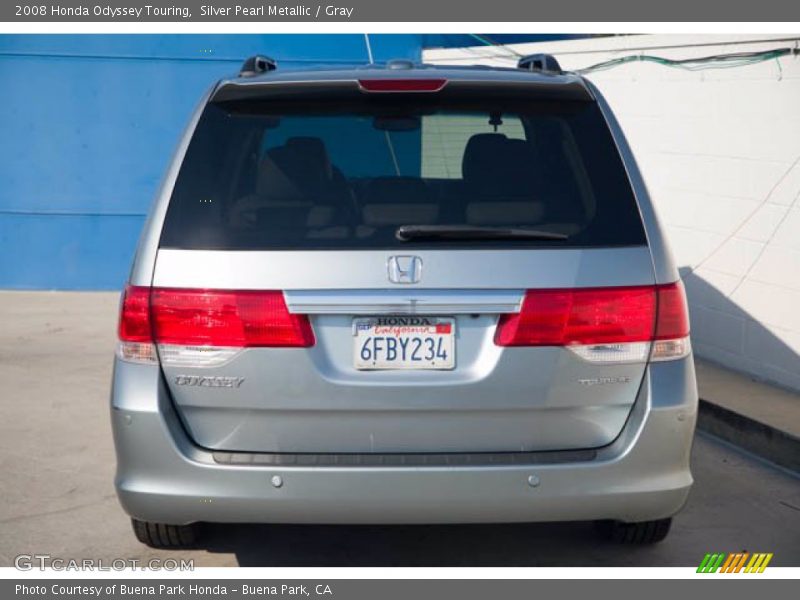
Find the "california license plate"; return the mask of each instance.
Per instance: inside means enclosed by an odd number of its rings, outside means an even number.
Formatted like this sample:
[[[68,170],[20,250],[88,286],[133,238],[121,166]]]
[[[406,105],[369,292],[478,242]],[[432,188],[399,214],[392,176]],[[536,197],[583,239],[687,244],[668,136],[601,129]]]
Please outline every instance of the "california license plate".
[[[354,350],[354,367],[360,370],[393,369],[438,369],[442,370],[453,369],[455,365],[455,318],[407,316],[387,316],[383,317],[356,318],[353,322]]]

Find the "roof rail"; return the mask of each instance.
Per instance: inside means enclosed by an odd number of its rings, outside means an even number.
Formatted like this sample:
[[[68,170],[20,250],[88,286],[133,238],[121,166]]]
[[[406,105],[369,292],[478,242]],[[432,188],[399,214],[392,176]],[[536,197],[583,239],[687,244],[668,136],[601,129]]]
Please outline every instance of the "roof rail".
[[[525,56],[519,59],[517,67],[524,70],[557,73],[563,72],[558,62],[555,57],[549,54],[540,53]]]
[[[267,72],[275,70],[277,67],[277,63],[273,58],[261,55],[254,55],[245,60],[239,72],[239,77],[252,77]]]

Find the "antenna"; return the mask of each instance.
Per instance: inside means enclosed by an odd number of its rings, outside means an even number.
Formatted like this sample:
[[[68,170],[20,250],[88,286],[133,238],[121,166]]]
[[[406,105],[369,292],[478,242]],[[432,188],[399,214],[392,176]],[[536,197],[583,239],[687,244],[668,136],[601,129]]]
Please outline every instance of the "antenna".
[[[374,64],[374,60],[371,46],[369,36],[369,34],[365,33],[364,35],[367,53],[368,55],[369,64]]]

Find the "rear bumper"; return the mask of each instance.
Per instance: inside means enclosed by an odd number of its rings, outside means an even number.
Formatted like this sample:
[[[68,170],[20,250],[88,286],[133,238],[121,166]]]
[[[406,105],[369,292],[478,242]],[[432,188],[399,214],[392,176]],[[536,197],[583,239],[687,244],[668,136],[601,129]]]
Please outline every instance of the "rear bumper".
[[[692,483],[689,458],[697,411],[697,399],[692,358],[650,366],[632,414],[619,437],[591,460],[548,464],[530,464],[466,466],[259,466],[216,463],[211,452],[196,447],[187,437],[172,408],[157,368],[117,363],[112,394],[112,420],[118,463],[115,485],[122,505],[131,516],[143,520],[176,524],[195,522],[339,523],[456,523],[548,521],[611,519],[638,521],[668,517],[681,510]]]

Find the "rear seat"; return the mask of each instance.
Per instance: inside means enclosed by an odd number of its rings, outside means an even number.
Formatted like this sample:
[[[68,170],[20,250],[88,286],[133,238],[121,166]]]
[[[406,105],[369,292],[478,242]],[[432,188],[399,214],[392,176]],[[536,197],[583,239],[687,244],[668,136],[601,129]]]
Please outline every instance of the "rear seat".
[[[439,205],[433,197],[424,181],[415,177],[379,177],[371,180],[366,186],[361,207],[363,223],[366,228],[377,228],[387,226],[397,226],[409,224],[432,224],[437,222],[439,214]]]

